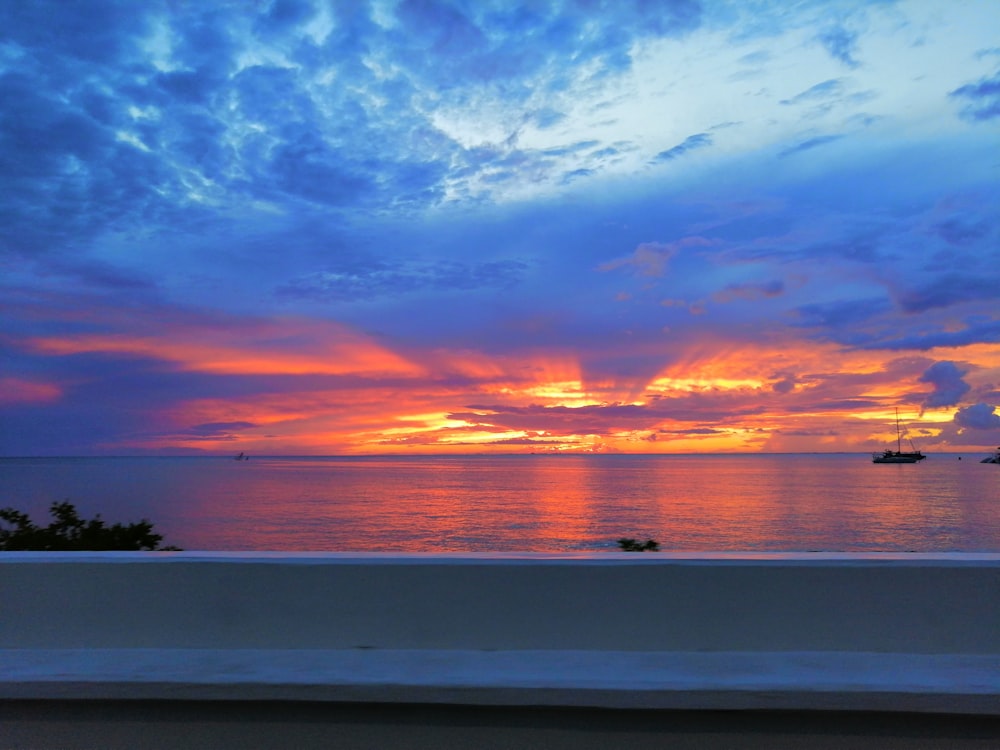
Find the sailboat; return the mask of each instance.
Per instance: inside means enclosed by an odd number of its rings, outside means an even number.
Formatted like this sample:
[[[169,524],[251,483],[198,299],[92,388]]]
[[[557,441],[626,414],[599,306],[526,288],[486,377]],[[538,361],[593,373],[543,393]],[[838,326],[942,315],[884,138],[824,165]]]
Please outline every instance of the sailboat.
[[[891,463],[895,464],[910,463],[917,463],[927,457],[919,451],[915,449],[911,442],[911,446],[914,450],[907,452],[901,451],[901,436],[898,411],[896,407],[897,450],[895,451],[888,449],[882,452],[877,452],[873,454],[872,459],[873,463]]]

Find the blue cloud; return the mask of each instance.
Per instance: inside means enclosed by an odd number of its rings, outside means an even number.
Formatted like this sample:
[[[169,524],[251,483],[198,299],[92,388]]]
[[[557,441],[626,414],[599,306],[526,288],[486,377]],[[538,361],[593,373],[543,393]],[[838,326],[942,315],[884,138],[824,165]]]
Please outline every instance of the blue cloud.
[[[764,50],[759,50],[748,54],[741,57],[738,62],[745,65],[760,65],[770,61],[773,57],[771,52]]]
[[[861,333],[850,332],[837,334],[833,339],[861,349],[903,351],[927,351],[937,348],[961,347],[981,343],[1000,343],[1000,321],[969,322],[962,329],[955,331],[942,330],[942,326],[934,326],[927,330],[912,332],[905,328],[901,330],[899,325],[895,322],[883,325],[878,331]]]
[[[589,140],[579,142],[544,150],[540,153],[545,156],[562,156],[575,154],[593,148],[598,145],[600,141]]]
[[[350,270],[315,272],[295,279],[277,288],[276,295],[283,299],[307,299],[330,302],[372,301],[384,296],[396,297],[403,294],[429,290],[469,291],[488,288],[497,289],[509,288],[517,284],[527,270],[527,265],[520,261],[490,261],[470,264],[450,261],[440,261],[425,263],[409,263],[392,266],[378,261],[367,267],[357,266]]]
[[[1000,299],[1000,274],[995,273],[975,276],[964,274],[950,273],[916,287],[899,291],[896,295],[897,302],[906,313],[920,313],[936,308],[943,308],[962,303],[978,300],[989,300]]]
[[[9,40],[26,49],[34,51],[43,50],[51,57],[45,61],[61,68],[64,59],[79,65],[115,63],[124,55],[134,51],[133,42],[136,36],[148,30],[149,17],[127,4],[111,3],[101,0],[83,0],[67,3],[56,0],[34,0],[30,2],[4,3],[0,8],[0,40]]]
[[[270,36],[283,33],[301,26],[315,17],[317,8],[315,4],[309,0],[273,0],[267,12],[259,17],[255,26],[257,33],[266,36]]]
[[[699,133],[688,137],[681,143],[667,150],[662,151],[655,156],[653,162],[660,162],[671,161],[692,151],[710,146],[713,142],[712,136],[707,133]]]
[[[0,97],[15,116],[0,117],[0,186],[5,224],[4,249],[19,253],[47,251],[66,242],[80,243],[107,229],[110,222],[155,221],[171,211],[180,186],[176,176],[157,155],[122,141],[114,127],[96,120],[68,99],[44,92],[28,75],[10,71],[0,76]]]
[[[622,151],[620,147],[606,147],[592,152],[591,156],[595,159],[603,159],[620,155]]]
[[[937,348],[960,347],[978,343],[1000,343],[1000,321],[980,312],[967,316],[960,328],[953,329],[954,319],[938,320],[925,311],[919,319],[903,325],[893,314],[893,307],[888,299],[880,297],[828,303],[811,303],[793,308],[790,312],[790,327],[810,329],[810,337],[822,341],[832,341],[853,349],[897,351],[926,351]]]
[[[351,205],[363,202],[374,189],[374,184],[368,173],[356,168],[342,153],[332,150],[325,141],[312,132],[304,132],[295,141],[289,141],[275,150],[274,158],[269,164],[276,186],[290,194],[299,196],[315,202],[333,205]]]
[[[841,27],[833,27],[819,34],[817,38],[830,55],[851,68],[856,68],[860,65],[854,56],[857,50],[857,35],[852,33]]]
[[[991,77],[981,79],[975,83],[965,85],[949,92],[949,96],[963,102],[964,105],[960,112],[961,117],[968,120],[975,121],[991,120],[1000,116],[1000,71]]]
[[[568,172],[563,176],[562,181],[563,184],[568,184],[579,179],[591,176],[597,173],[594,169],[582,168]]]
[[[555,92],[566,89],[568,65],[590,64],[594,77],[602,77],[631,68],[631,48],[637,38],[683,35],[700,26],[702,5],[694,0],[669,0],[654,4],[633,0],[616,3],[602,23],[594,23],[594,9],[585,3],[571,2],[527,7],[467,2],[452,5],[424,0],[406,0],[397,7],[400,30],[387,36],[397,58],[426,79],[435,81],[445,91],[458,93],[463,83],[501,83],[544,71],[547,75],[534,81],[546,91]]]
[[[891,305],[882,297],[822,303],[811,303],[800,306],[791,311],[797,320],[793,325],[827,330],[831,331],[852,330],[889,310]]]
[[[953,217],[936,224],[931,228],[934,233],[952,245],[958,246],[969,245],[988,235],[989,227],[985,221],[973,219],[969,217]]]
[[[839,79],[829,79],[813,86],[788,99],[779,100],[781,105],[795,105],[805,103],[812,103],[838,96],[843,92],[844,87],[843,82]]]
[[[801,141],[782,150],[778,154],[779,158],[783,158],[794,155],[820,147],[837,141],[843,138],[843,135],[835,134],[818,136]]]
[[[542,129],[550,128],[563,122],[568,118],[565,113],[549,108],[545,108],[533,114],[532,119],[537,126]]]
[[[220,84],[220,80],[214,75],[213,71],[177,71],[159,74],[156,79],[156,83],[170,97],[184,104],[191,105],[199,105],[207,103]]]
[[[172,70],[159,70],[135,52],[142,33],[149,33],[153,18],[133,24],[131,16],[112,16],[120,59],[101,59],[75,101],[45,96],[35,82],[25,77],[25,85],[4,98],[16,104],[22,118],[5,124],[46,140],[48,149],[18,148],[23,155],[41,153],[47,161],[30,169],[37,195],[26,197],[22,226],[29,236],[54,222],[38,221],[37,211],[48,203],[43,195],[61,166],[55,158],[62,142],[83,165],[101,164],[102,170],[75,173],[81,189],[94,191],[92,204],[135,226],[176,210],[197,211],[186,185],[194,169],[217,198],[280,201],[287,197],[337,209],[388,203],[434,204],[444,196],[447,163],[468,166],[467,178],[480,177],[499,185],[530,168],[557,181],[564,174],[581,175],[594,166],[576,164],[570,169],[543,160],[572,154],[574,145],[540,152],[511,151],[483,161],[430,126],[421,114],[405,106],[418,85],[440,86],[464,97],[451,82],[465,59],[471,80],[501,81],[548,70],[550,89],[565,88],[564,74],[551,65],[563,55],[573,55],[575,62],[605,60],[604,73],[629,64],[629,50],[637,35],[682,34],[697,26],[700,10],[696,3],[682,1],[660,5],[656,14],[632,4],[615,7],[617,22],[597,29],[588,14],[573,3],[561,12],[484,11],[477,5],[448,7],[427,3],[404,3],[399,18],[414,27],[404,41],[376,25],[366,15],[336,8],[337,25],[322,49],[300,37],[286,52],[301,68],[256,64],[240,69],[237,59],[242,50],[229,15],[217,9],[193,9],[170,18]],[[313,17],[309,4],[282,3],[267,5],[254,29],[283,34]],[[379,79],[360,60],[375,50],[409,66],[419,77]],[[319,100],[308,76],[331,64],[354,81],[351,88],[329,87]],[[394,105],[395,118],[376,118],[356,91],[370,91]],[[448,56],[447,73],[406,58],[416,48]],[[539,111],[538,124],[548,128],[565,116],[552,108]],[[547,47],[506,32],[509,27],[556,42]],[[71,224],[62,222],[78,238],[87,237],[86,227]],[[418,141],[428,158],[413,157],[409,144]],[[23,241],[35,247],[52,244],[42,235]],[[128,57],[132,66],[111,69],[110,65]],[[30,121],[33,110],[49,123]],[[81,221],[88,217],[76,204]]]
[[[184,434],[211,439],[232,437],[233,433],[257,427],[256,423],[244,421],[232,421],[230,422],[220,422],[204,423],[193,426],[183,431]]]

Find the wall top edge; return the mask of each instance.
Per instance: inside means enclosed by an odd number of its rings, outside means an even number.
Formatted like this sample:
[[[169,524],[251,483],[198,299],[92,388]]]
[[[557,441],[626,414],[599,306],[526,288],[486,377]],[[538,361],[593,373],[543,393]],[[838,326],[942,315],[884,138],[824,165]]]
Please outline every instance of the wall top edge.
[[[575,564],[598,565],[834,565],[841,566],[883,563],[891,565],[1000,566],[1000,552],[756,552],[752,551],[716,552],[625,553],[619,552],[538,553],[522,552],[491,553],[317,552],[206,551],[137,552],[0,552],[0,563],[141,563],[160,564],[183,563],[227,563],[311,565],[327,564],[408,565],[494,565],[554,565]]]

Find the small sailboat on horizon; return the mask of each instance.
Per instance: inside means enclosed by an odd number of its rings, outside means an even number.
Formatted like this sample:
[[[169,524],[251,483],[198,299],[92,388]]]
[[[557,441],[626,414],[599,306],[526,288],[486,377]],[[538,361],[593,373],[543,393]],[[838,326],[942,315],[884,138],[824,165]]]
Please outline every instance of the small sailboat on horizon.
[[[901,450],[901,436],[898,409],[897,407],[895,411],[896,415],[897,450],[893,451],[890,449],[880,452],[873,453],[872,459],[873,463],[891,463],[895,464],[912,463],[917,463],[927,457],[918,450],[916,450],[911,441],[911,448],[915,449],[906,453]]]

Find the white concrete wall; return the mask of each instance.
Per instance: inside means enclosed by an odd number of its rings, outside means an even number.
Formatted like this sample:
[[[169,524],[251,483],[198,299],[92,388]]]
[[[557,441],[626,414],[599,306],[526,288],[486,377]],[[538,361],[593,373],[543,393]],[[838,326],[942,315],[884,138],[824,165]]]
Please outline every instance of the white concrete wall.
[[[1000,554],[908,555],[696,555],[618,554],[559,556],[157,553],[0,553],[0,697],[186,697],[483,702],[734,708],[896,708],[1000,713]]]
[[[526,557],[96,553],[5,553],[0,556],[0,648],[67,648],[556,649],[647,651],[862,651],[922,653],[1000,653],[1000,555],[903,556],[799,555],[705,557],[627,554],[572,558],[533,556]]]

